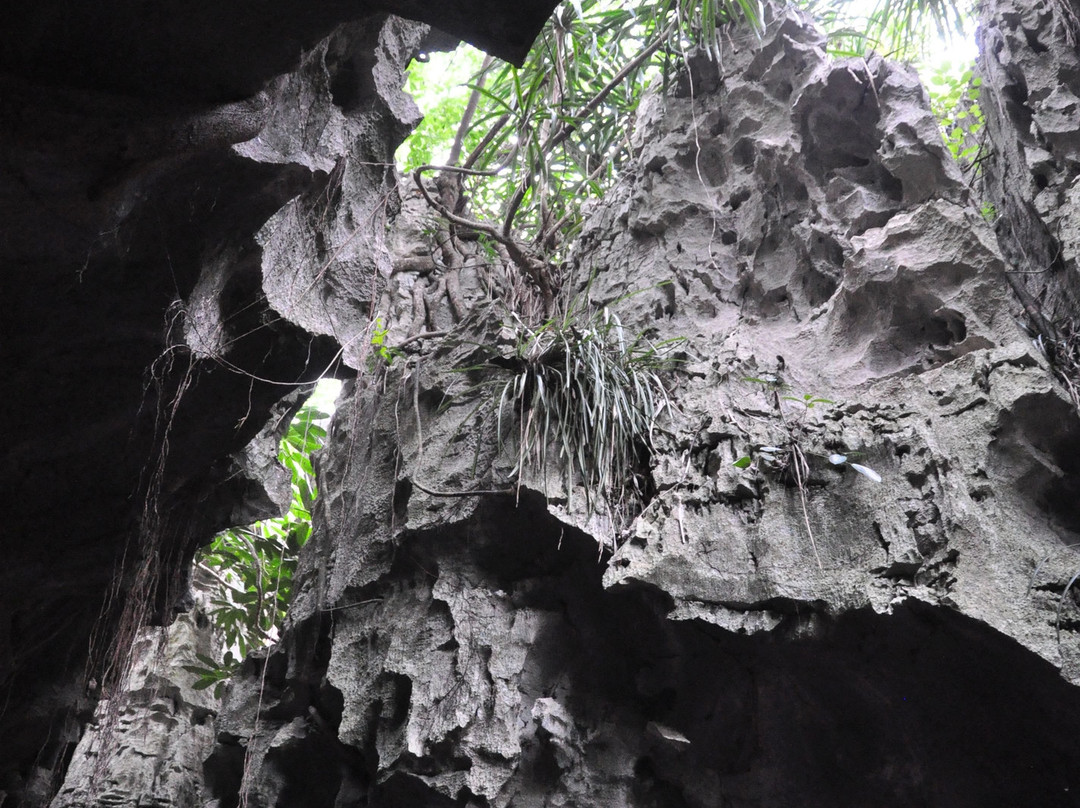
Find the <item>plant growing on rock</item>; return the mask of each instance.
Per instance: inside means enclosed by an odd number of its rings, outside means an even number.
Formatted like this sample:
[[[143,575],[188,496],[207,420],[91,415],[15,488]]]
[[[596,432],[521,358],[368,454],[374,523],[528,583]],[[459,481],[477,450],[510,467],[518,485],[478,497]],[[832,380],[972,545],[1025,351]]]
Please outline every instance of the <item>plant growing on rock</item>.
[[[747,381],[765,386],[783,426],[783,432],[773,445],[757,446],[756,453],[759,461],[765,470],[779,477],[788,476],[794,483],[799,495],[804,524],[819,568],[823,568],[811,525],[806,495],[810,469],[807,457],[819,455],[835,466],[847,465],[860,474],[879,484],[883,479],[876,471],[858,463],[850,462],[848,454],[832,453],[826,455],[806,450],[805,445],[807,438],[807,415],[815,406],[832,405],[833,401],[808,393],[799,396],[779,394],[788,389],[776,376],[766,378],[748,378]],[[753,452],[739,457],[733,464],[736,468],[745,469],[751,467],[754,463]],[[797,405],[795,416],[790,418],[784,413],[783,401],[791,402]]]
[[[584,490],[587,506],[592,512],[603,511],[616,529],[635,515],[647,499],[646,467],[652,453],[654,429],[659,418],[671,406],[662,376],[677,362],[671,351],[680,340],[653,341],[643,334],[630,336],[610,306],[586,310],[571,305],[563,316],[534,327],[514,317],[517,338],[511,355],[497,361],[510,370],[510,378],[493,386],[500,444],[504,435],[503,419],[511,414],[517,421],[517,479],[528,469],[545,475],[552,451],[556,452],[568,493],[579,483]]]
[[[455,322],[462,319],[457,277],[470,258],[459,242],[480,237],[496,247],[499,264],[518,276],[517,283],[527,286],[544,318],[552,316],[560,287],[559,265],[581,223],[583,202],[600,197],[619,180],[636,156],[632,136],[644,91],[659,79],[666,85],[687,81],[686,58],[693,51],[719,63],[724,37],[754,37],[764,24],[763,7],[757,0],[642,0],[625,6],[597,0],[578,0],[560,6],[550,18],[520,69],[472,51],[459,54],[458,60],[476,71],[457,93],[436,94],[437,82],[421,68],[410,72],[410,89],[434,102],[427,117],[401,151],[416,186],[432,209],[449,225],[436,239]],[[843,0],[800,0],[798,4],[817,16],[859,56],[870,49],[912,55],[923,49],[931,27],[961,31],[964,26],[962,5],[946,0],[881,0],[867,18],[854,15]],[[447,154],[445,166],[433,164],[433,155]],[[950,127],[951,146],[961,132]],[[505,299],[513,293],[501,287],[498,294]],[[446,61],[436,59],[445,75]],[[965,133],[963,149],[972,138]]]
[[[521,69],[486,58],[472,81],[446,165],[409,165],[415,183],[431,207],[460,231],[484,234],[506,252],[505,260],[534,285],[543,299],[545,315],[551,317],[558,284],[549,261],[558,261],[566,243],[580,225],[582,201],[599,196],[618,179],[621,169],[634,159],[629,136],[645,89],[659,75],[670,81],[681,64],[674,56],[698,46],[715,59],[721,58],[720,36],[726,24],[745,20],[760,25],[757,0],[644,0],[625,8],[598,0],[576,0],[555,10]],[[427,126],[448,134],[450,130],[439,106]],[[424,173],[440,171],[435,194],[428,189]],[[431,145],[409,153],[418,157],[431,155]],[[430,144],[430,134],[422,125],[419,138]],[[457,203],[467,198],[469,215]]]

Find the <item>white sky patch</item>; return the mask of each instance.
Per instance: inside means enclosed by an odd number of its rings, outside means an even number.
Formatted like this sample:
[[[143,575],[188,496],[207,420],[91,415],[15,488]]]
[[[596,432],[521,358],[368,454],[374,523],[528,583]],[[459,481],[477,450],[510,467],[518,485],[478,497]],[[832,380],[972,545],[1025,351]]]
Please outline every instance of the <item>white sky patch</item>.
[[[971,21],[969,30],[965,31],[963,36],[948,31],[945,38],[934,30],[928,38],[928,56],[916,66],[943,69],[947,72],[962,72],[972,67],[978,55],[978,51],[975,39],[974,21]]]
[[[448,52],[437,51],[426,54],[426,61],[413,61],[407,71],[409,77],[406,88],[423,114],[427,116],[449,97],[467,98],[470,91],[465,85],[472,80],[483,62],[484,53],[463,41],[455,50]],[[444,164],[448,158],[452,140],[452,134],[443,147],[431,152],[431,163]],[[409,140],[407,138],[397,150],[396,161],[402,167],[408,163]]]
[[[926,58],[917,61],[916,66],[923,68],[922,73],[929,73],[925,68],[939,69],[948,64],[947,72],[961,73],[973,64],[978,54],[975,38],[975,19],[970,15],[964,15],[965,29],[963,36],[947,31],[945,38],[940,35],[929,18],[925,23],[928,33],[926,45],[928,52]],[[879,4],[879,0],[847,0],[843,10],[861,21],[866,19]]]
[[[318,382],[312,394],[308,399],[308,403],[315,405],[321,412],[332,414],[336,408],[336,399],[342,387],[342,381],[332,378],[324,378]]]

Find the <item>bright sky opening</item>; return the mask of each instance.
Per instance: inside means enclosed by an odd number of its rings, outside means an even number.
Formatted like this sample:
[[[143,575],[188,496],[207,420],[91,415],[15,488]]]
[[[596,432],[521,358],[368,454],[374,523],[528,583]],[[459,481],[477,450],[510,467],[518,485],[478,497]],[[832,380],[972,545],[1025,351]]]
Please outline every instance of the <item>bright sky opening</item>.
[[[925,24],[929,33],[927,37],[927,59],[920,61],[922,65],[929,68],[939,68],[947,62],[955,72],[962,72],[973,64],[977,56],[977,48],[975,40],[975,20],[965,15],[965,30],[963,36],[949,31],[943,38],[934,28],[932,21],[927,19]],[[848,0],[844,7],[845,12],[861,21],[870,16],[878,5],[880,0]]]

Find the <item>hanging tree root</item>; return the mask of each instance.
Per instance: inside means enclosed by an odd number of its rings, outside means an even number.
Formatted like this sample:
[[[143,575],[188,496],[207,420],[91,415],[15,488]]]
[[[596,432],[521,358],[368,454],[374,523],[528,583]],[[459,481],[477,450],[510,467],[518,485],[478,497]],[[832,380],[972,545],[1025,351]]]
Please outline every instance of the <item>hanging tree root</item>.
[[[457,203],[457,194],[440,193],[443,199],[434,198],[424,184],[422,175],[426,171],[439,171],[474,176],[495,176],[498,172],[425,164],[413,170],[413,179],[428,205],[453,225],[482,233],[504,247],[511,261],[538,289],[542,298],[545,315],[550,314],[554,300],[554,287],[551,276],[551,269],[545,262],[530,254],[514,239],[506,235],[494,226],[458,215],[447,203]]]

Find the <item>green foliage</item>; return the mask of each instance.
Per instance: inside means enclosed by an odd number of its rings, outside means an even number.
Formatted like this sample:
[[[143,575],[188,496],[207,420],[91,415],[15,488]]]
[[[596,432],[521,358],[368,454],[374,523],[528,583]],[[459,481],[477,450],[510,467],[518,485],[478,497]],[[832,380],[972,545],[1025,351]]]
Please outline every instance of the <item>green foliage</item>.
[[[736,468],[747,469],[753,464],[755,451],[763,465],[770,470],[782,472],[790,468],[792,448],[798,443],[800,454],[826,458],[831,465],[848,465],[861,474],[877,482],[881,481],[880,476],[872,470],[849,461],[849,455],[854,456],[860,453],[850,452],[846,454],[827,454],[804,451],[803,446],[806,430],[806,417],[809,411],[820,405],[834,405],[835,401],[810,393],[799,395],[781,394],[789,391],[790,387],[774,376],[762,377],[746,377],[744,381],[762,385],[771,397],[783,427],[783,434],[778,435],[777,446],[762,446],[736,459],[733,463]],[[785,416],[781,404],[784,400],[796,405],[792,418]]]
[[[381,317],[376,319],[373,325],[370,343],[381,360],[387,365],[391,365],[394,359],[402,353],[400,350],[387,344],[387,338],[389,331]]]
[[[782,400],[790,401],[799,404],[808,410],[813,408],[816,405],[823,404],[830,405],[834,403],[833,401],[807,393],[800,397],[787,395],[782,397]]]
[[[563,244],[577,232],[584,202],[601,195],[617,181],[632,158],[630,143],[642,94],[653,80],[673,81],[690,49],[699,48],[719,61],[722,36],[753,37],[760,6],[755,0],[639,0],[627,5],[607,0],[573,0],[560,6],[548,21],[521,69],[485,58],[470,49],[451,57],[433,53],[429,66],[410,70],[409,87],[428,115],[409,142],[404,166],[412,170],[449,154],[454,167],[471,171],[464,180],[473,220],[515,241],[528,251],[558,258]],[[926,55],[931,36],[963,33],[969,9],[954,0],[879,0],[870,14],[859,14],[854,0],[797,0],[820,19],[830,34],[833,52],[861,56],[871,50],[913,60]],[[955,153],[967,158],[970,146],[946,126]],[[724,29],[747,20],[752,24],[735,33]],[[956,120],[953,105],[942,121]],[[468,81],[462,75],[470,66],[476,70]],[[977,119],[978,110],[963,113]]]
[[[292,583],[300,549],[307,543],[311,533],[311,508],[318,494],[311,459],[312,453],[322,447],[326,437],[326,424],[330,416],[309,401],[296,414],[280,444],[279,460],[291,474],[292,500],[289,509],[283,516],[220,532],[199,555],[196,563],[212,582],[209,618],[224,639],[225,651],[221,663],[200,655],[201,666],[184,666],[197,675],[196,690],[214,686],[218,696],[226,680],[233,674],[249,651],[271,643],[284,619],[292,596]]]
[[[970,29],[973,10],[970,3],[959,3],[954,0],[879,0],[871,7],[866,0],[796,0],[797,4],[817,19],[829,37],[829,53],[843,57],[861,57],[872,51],[891,58],[909,61],[922,61],[929,55],[932,37],[949,40],[955,36],[963,36]]]
[[[582,201],[599,196],[615,181],[630,158],[629,136],[634,128],[637,108],[645,88],[656,76],[672,77],[680,55],[696,44],[718,57],[721,28],[729,22],[746,19],[757,22],[757,3],[752,0],[646,0],[624,8],[607,0],[576,0],[559,7],[544,28],[522,68],[490,61],[471,83],[475,111],[460,96],[453,109],[465,111],[465,125],[459,128],[460,143],[446,151],[464,155],[459,167],[474,170],[467,187],[473,216],[498,227],[506,236],[550,253],[577,228]],[[438,120],[421,137],[451,135],[437,105],[430,114]],[[415,156],[439,150],[426,147],[418,148]],[[410,155],[409,166],[420,164]]]
[[[407,77],[406,90],[413,97],[424,112],[424,119],[399,149],[396,156],[399,163],[409,172],[423,164],[443,161],[465,112],[469,93],[467,84],[480,68],[483,58],[481,52],[470,46],[463,45],[451,53],[430,53],[426,62],[414,64]]]
[[[941,38],[946,38],[952,33],[963,34],[965,27],[965,18],[970,11],[970,3],[959,3],[954,0],[879,0],[869,18],[871,30],[876,33],[879,40],[889,44],[886,53],[908,54],[917,48],[925,51],[925,41],[930,25]]]
[[[795,0],[795,4],[813,16],[827,37],[827,50],[830,55],[838,58],[849,57],[863,57],[870,51],[874,50],[878,43],[870,29],[868,20],[852,14],[845,3],[834,0]]]
[[[571,305],[565,315],[534,328],[517,320],[518,338],[511,358],[512,376],[495,390],[499,435],[502,440],[504,415],[513,413],[518,424],[518,473],[529,467],[545,474],[550,450],[556,450],[569,492],[577,482],[584,488],[588,506],[594,513],[603,508],[615,529],[632,517],[646,495],[642,473],[652,452],[653,430],[662,413],[671,407],[661,375],[675,365],[672,349],[680,339],[654,343],[642,334],[631,337],[610,307],[581,311]]]
[[[971,68],[958,73],[949,62],[943,62],[934,68],[930,75],[927,85],[931,101],[931,108],[941,127],[943,139],[957,161],[966,166],[974,163],[980,149],[979,135],[984,125],[984,117],[979,102],[981,78],[974,76]]]

